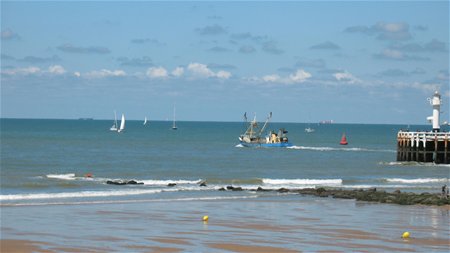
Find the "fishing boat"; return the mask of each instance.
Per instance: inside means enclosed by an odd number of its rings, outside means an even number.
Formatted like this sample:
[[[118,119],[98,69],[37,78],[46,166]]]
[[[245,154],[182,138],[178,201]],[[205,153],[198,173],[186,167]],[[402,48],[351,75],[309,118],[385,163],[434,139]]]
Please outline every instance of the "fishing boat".
[[[262,128],[259,128],[258,124],[256,120],[256,115],[254,118],[248,125],[245,132],[241,135],[239,137],[240,144],[245,147],[289,147],[293,144],[289,142],[286,134],[289,132],[283,128],[279,129],[278,132],[272,131],[274,130],[270,131],[266,136],[262,136],[272,116],[272,113],[270,113],[265,122]],[[246,121],[246,112],[244,115]]]
[[[125,118],[124,114],[122,114],[120,128],[116,131],[119,133],[123,132],[125,129]]]
[[[173,121],[172,130],[177,130],[176,122],[175,117],[176,109],[174,104],[173,115]]]
[[[342,137],[340,143],[340,145],[348,145],[348,141],[347,141],[345,133],[342,135]]]
[[[117,117],[116,112],[115,110],[114,113],[114,120],[113,124],[110,129],[110,131],[118,131]]]

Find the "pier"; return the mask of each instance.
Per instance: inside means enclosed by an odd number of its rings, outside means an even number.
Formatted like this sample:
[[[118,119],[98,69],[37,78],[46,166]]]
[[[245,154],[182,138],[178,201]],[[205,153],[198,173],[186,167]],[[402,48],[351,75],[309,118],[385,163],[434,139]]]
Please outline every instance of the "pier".
[[[412,132],[400,131],[397,135],[397,161],[412,161],[430,163],[432,162],[438,164],[450,164],[449,143],[450,145],[450,132]]]
[[[440,132],[440,125],[439,121],[440,115],[441,95],[436,91],[432,98],[428,98],[429,103],[433,108],[433,115],[426,118],[432,125],[433,130],[429,132],[423,131],[412,132],[400,130],[397,135],[397,161],[411,161],[441,164],[450,164],[449,143],[450,132]],[[443,123],[448,125],[448,122]]]

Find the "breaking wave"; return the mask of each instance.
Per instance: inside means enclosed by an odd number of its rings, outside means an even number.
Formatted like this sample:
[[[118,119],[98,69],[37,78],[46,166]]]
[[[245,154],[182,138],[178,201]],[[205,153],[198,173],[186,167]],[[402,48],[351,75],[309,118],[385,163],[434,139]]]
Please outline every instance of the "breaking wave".
[[[108,191],[90,191],[72,192],[50,193],[25,194],[0,195],[0,201],[9,200],[24,200],[47,199],[73,198],[99,197],[124,196],[130,195],[153,194],[162,192],[164,190],[158,189],[144,189],[140,190],[130,190]],[[172,191],[174,190],[167,189],[166,191]]]
[[[315,147],[297,146],[293,146],[289,147],[286,147],[290,149],[303,150],[322,151],[344,151],[363,152],[393,152],[391,153],[397,152],[394,150],[380,150],[374,149],[360,148],[354,147],[356,148],[346,148],[326,147]]]
[[[395,183],[413,184],[417,184],[436,183],[449,183],[449,179],[447,178],[423,178],[411,179],[395,178],[391,178],[389,179],[384,179],[388,182]]]
[[[274,185],[323,185],[321,186],[341,185],[343,181],[342,179],[262,179],[263,184]]]
[[[442,164],[428,163],[424,163],[412,161],[397,161],[393,162],[379,162],[379,165],[392,166],[417,166],[434,167],[450,167],[450,164]]]
[[[76,178],[74,173],[69,173],[67,174],[49,174],[45,176],[48,178],[53,179],[70,180],[75,180]]]

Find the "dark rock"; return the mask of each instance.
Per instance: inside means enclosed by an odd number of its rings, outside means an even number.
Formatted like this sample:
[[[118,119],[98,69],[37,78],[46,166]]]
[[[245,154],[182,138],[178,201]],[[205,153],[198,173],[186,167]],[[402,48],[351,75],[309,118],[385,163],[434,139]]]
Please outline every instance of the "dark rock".
[[[235,188],[232,186],[227,186],[226,189],[229,190],[233,190]]]
[[[321,187],[319,188],[317,188],[316,191],[319,195],[323,192],[327,191],[324,189],[326,188]]]
[[[206,187],[207,186],[206,182],[202,182],[198,185],[201,187]]]
[[[119,181],[113,181],[109,180],[105,182],[108,184],[117,185],[125,185],[126,183],[127,182]]]
[[[243,190],[242,187],[233,187],[232,191],[242,191]],[[227,188],[228,188],[228,187],[227,186]]]
[[[289,189],[283,188],[281,188],[277,190],[278,192],[283,193],[289,192]]]
[[[392,193],[396,194],[400,194],[402,192],[400,190],[396,190]]]
[[[170,183],[166,186],[171,187],[173,187],[177,185],[176,183]]]
[[[222,187],[219,189],[217,190],[219,191],[226,191],[226,189]]]
[[[263,187],[259,187],[256,189],[256,191],[260,191],[265,192],[270,191],[272,190],[266,189],[261,188]]]

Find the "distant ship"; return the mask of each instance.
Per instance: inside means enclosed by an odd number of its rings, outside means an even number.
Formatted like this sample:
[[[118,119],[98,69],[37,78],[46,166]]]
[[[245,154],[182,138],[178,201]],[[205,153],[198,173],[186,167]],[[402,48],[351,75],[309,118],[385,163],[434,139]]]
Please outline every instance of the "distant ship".
[[[332,120],[323,120],[318,123],[320,124],[332,124],[335,122]]]
[[[246,147],[289,147],[293,144],[289,142],[286,134],[289,132],[282,128],[276,133],[275,131],[270,131],[266,136],[262,136],[262,135],[270,120],[272,116],[272,113],[270,113],[265,122],[262,128],[260,130],[255,115],[254,119],[250,122],[249,122],[248,126],[244,134],[240,135],[239,138],[240,144]],[[246,114],[243,115],[246,121]]]

